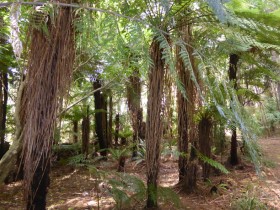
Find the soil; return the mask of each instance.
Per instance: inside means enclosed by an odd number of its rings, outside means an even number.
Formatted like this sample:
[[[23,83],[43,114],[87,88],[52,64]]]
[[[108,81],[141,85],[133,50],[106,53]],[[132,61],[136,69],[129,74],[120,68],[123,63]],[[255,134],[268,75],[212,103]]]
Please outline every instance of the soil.
[[[161,164],[159,185],[163,187],[171,187],[181,199],[181,207],[175,207],[171,202],[174,198],[172,194],[164,200],[160,202],[160,209],[188,209],[201,210],[205,209],[209,210],[224,209],[234,209],[238,203],[247,201],[247,205],[254,202],[263,203],[269,209],[280,209],[280,135],[260,140],[261,153],[263,164],[258,175],[254,167],[243,155],[242,163],[233,168],[229,168],[230,173],[226,175],[212,175],[207,183],[199,178],[197,189],[195,193],[187,195],[181,192],[179,187],[176,185],[178,181],[177,165],[176,160],[172,157],[168,157],[162,158]],[[51,184],[48,195],[48,209],[98,209],[98,204],[100,209],[117,209],[116,204],[110,192],[110,188],[108,184],[102,177],[107,177],[114,176],[113,172],[117,170],[117,161],[110,160],[96,163],[95,167],[106,172],[98,178],[93,170],[90,172],[86,167],[75,167],[55,164],[52,169],[51,176]],[[23,192],[23,187],[22,182],[16,182],[8,185],[0,186],[0,210],[12,209],[24,209]],[[135,176],[145,181],[145,163],[136,164],[135,161],[126,160],[125,173]],[[143,201],[134,202],[134,206],[129,209],[143,209],[145,202]],[[119,209],[124,209],[124,207],[119,207]],[[251,205],[251,209],[255,209]]]

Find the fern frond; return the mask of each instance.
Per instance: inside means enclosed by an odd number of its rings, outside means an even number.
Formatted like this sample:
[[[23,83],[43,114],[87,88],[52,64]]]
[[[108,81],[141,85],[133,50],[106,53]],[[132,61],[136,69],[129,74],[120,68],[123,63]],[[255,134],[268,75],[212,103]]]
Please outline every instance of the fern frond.
[[[230,173],[229,172],[223,165],[216,161],[204,155],[197,150],[195,150],[196,152],[197,157],[204,162],[210,165],[215,168],[216,168],[222,172],[226,174]]]

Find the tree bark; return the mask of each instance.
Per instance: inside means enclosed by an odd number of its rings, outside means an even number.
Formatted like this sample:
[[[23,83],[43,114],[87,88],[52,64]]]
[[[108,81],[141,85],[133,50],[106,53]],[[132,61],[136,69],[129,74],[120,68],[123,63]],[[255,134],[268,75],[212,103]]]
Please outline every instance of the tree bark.
[[[162,59],[162,49],[160,48],[160,44],[156,38],[153,39],[150,49],[150,54],[153,64],[150,68],[149,77],[149,85],[148,100],[147,109],[146,132],[146,148],[147,188],[147,200],[146,207],[149,208],[157,207],[157,183],[159,167],[160,148],[160,144],[162,136],[162,102],[164,82],[164,75],[165,71],[164,66],[164,62]]]
[[[232,54],[230,55],[229,66],[229,80],[234,83],[233,84],[234,89],[237,91],[238,87],[237,86],[237,64],[239,60],[239,56],[236,54]],[[233,166],[238,164],[239,163],[238,156],[238,152],[237,154],[238,149],[237,138],[237,133],[236,128],[237,127],[233,126],[232,131],[231,141],[230,160],[230,164],[233,165]]]

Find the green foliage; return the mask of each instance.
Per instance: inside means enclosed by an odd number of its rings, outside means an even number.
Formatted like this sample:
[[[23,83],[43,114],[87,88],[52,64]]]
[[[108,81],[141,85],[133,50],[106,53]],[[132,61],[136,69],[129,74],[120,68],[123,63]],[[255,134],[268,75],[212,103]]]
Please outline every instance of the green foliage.
[[[110,172],[100,170],[95,167],[91,165],[92,166],[88,166],[89,171],[96,179],[98,185],[101,181],[106,183],[110,186],[109,191],[116,203],[115,209],[133,209],[136,207],[142,206],[146,198],[146,193],[147,189],[144,182],[139,178],[135,176],[124,173]],[[158,196],[161,203],[170,205],[171,204],[178,210],[181,206],[180,198],[172,189],[164,187],[158,187]]]
[[[276,168],[277,167],[277,163],[271,160],[263,158],[262,161],[262,165],[266,166],[264,167],[272,168]]]
[[[106,150],[111,154],[111,158],[114,160],[118,160],[122,157],[124,156],[128,156],[130,151],[130,148],[126,147],[122,148],[110,148]]]
[[[146,193],[146,189],[144,184],[143,181],[138,178],[137,177],[126,174],[121,174],[117,173],[115,178],[109,180],[109,184],[111,185],[112,189],[111,193],[117,205],[117,209],[128,208],[129,206],[131,207],[137,203],[144,201]]]
[[[275,129],[280,122],[280,111],[278,110],[276,101],[272,98],[265,97],[263,102],[261,106],[257,109],[261,109],[263,111],[261,112],[253,113],[256,110],[250,110],[250,112],[252,112],[252,114],[256,119],[259,123],[261,127],[265,129],[268,133],[273,132],[274,132]]]
[[[250,194],[248,190],[246,193],[242,195],[242,197],[236,200],[232,205],[232,209],[237,210],[254,210],[258,209],[259,210],[263,210],[268,209],[265,205],[265,204],[260,201],[256,196]]]
[[[67,164],[70,162],[70,164],[82,163],[85,158],[86,157],[82,157],[81,152],[81,145],[79,144],[62,144],[60,145],[54,145],[53,148],[53,154],[60,163]]]
[[[180,209],[182,206],[179,195],[174,192],[171,188],[163,187],[158,187],[158,194],[159,200],[165,204],[170,204],[172,205],[168,208]]]
[[[277,106],[275,100],[271,99],[267,99],[264,106],[265,106],[265,112],[264,114],[268,123],[270,127],[271,128],[275,128],[276,125],[280,123],[280,112],[277,108]]]
[[[79,154],[75,156],[73,156],[68,158],[67,161],[68,165],[79,166],[84,166],[89,164],[90,162],[91,164],[90,160],[87,159],[85,155],[86,154]]]
[[[216,161],[215,161],[204,155],[197,150],[196,149],[196,154],[198,158],[202,160],[204,162],[210,165],[215,168],[216,168],[222,172],[226,174],[230,173],[229,172],[223,165]]]
[[[169,140],[163,143],[161,151],[161,155],[165,156],[170,155],[176,158],[178,158],[180,155],[180,151],[179,153],[177,145],[177,141],[176,139],[172,139],[170,140]]]
[[[215,187],[220,191],[221,190],[227,190],[228,189],[228,185],[225,183],[220,183],[216,185],[213,184],[211,180],[207,178],[206,180],[206,184],[210,187],[211,187],[211,190],[214,186]]]
[[[122,138],[128,138],[132,136],[133,135],[133,131],[130,129],[131,128],[126,126],[123,130],[119,131],[119,137]]]

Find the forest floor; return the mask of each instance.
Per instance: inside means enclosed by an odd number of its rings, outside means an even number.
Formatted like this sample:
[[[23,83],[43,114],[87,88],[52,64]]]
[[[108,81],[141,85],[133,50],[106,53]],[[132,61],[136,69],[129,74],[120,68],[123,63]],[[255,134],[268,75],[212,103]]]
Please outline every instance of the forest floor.
[[[239,166],[230,169],[230,174],[210,177],[209,182],[204,182],[198,179],[198,186],[196,192],[189,195],[186,195],[179,191],[175,184],[178,182],[177,168],[177,164],[175,160],[171,158],[162,159],[160,173],[160,185],[164,187],[171,187],[179,195],[181,202],[181,207],[175,207],[172,203],[173,198],[167,198],[160,202],[161,209],[192,209],[196,210],[211,209],[236,209],[235,207],[246,209],[256,209],[256,205],[261,203],[266,205],[267,209],[280,209],[280,135],[267,138],[260,140],[260,144],[262,152],[262,157],[264,165],[261,169],[261,176],[257,176],[254,166],[243,158],[242,162]],[[49,209],[97,209],[98,202],[101,209],[113,209],[116,204],[109,191],[108,186],[105,181],[101,179],[97,181],[93,175],[88,169],[83,167],[63,166],[55,165],[52,170],[51,177],[51,185],[49,191],[47,204]],[[22,182],[17,182],[0,187],[0,210],[13,209],[24,209]],[[143,180],[145,179],[145,164],[139,164],[135,167],[135,162],[127,161],[125,169],[126,174],[134,175]],[[104,170],[108,175],[118,167],[116,161],[100,162],[95,168]],[[136,203],[134,207],[130,207],[130,209],[143,209],[145,203],[144,201]],[[213,186],[217,188],[217,193],[210,193]],[[125,209],[122,206],[118,209]]]

